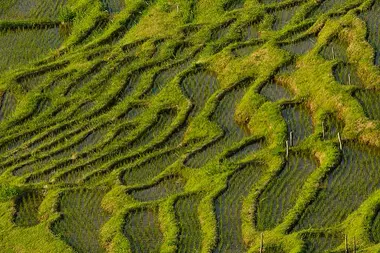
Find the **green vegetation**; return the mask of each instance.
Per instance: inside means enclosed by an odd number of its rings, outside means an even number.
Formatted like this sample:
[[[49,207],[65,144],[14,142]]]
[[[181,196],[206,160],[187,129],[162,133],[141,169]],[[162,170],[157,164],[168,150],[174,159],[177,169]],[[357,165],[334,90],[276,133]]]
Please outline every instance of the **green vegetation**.
[[[259,252],[261,245],[265,252],[346,252],[345,237],[349,252],[380,252],[380,89],[379,0],[148,0],[3,0],[0,7],[0,252]]]

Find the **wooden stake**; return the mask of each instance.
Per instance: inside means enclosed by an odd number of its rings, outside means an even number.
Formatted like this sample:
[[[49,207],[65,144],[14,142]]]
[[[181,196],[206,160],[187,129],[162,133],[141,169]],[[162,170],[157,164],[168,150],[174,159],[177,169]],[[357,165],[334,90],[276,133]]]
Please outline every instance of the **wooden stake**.
[[[290,147],[293,146],[293,133],[291,130],[289,138],[289,145]]]
[[[261,233],[260,248],[260,253],[263,253],[264,244],[263,237],[263,233]]]
[[[340,132],[338,132],[338,137],[340,148],[341,151],[343,148],[341,137]]]
[[[354,247],[353,245],[354,249],[353,248],[354,252],[355,253],[356,253],[356,238],[354,236]]]
[[[348,82],[350,86],[351,84],[351,77],[349,73],[348,75]]]
[[[345,235],[345,253],[346,253],[350,252],[348,250],[348,244],[347,235]]]
[[[332,54],[334,60],[335,58],[334,48],[332,46]]]
[[[288,159],[289,155],[289,143],[290,142],[286,141],[286,159]]]

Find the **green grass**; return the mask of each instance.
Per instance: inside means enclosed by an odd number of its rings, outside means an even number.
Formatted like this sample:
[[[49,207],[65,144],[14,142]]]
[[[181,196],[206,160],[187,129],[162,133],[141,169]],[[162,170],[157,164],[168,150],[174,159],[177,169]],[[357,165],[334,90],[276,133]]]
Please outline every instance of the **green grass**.
[[[378,46],[378,1],[368,0],[277,0],[248,1],[234,0],[97,0],[37,1],[3,0],[0,7],[0,248],[7,252],[258,252],[261,232],[264,238],[264,252],[344,252],[343,237],[347,233],[350,245],[355,236],[359,252],[374,252],[378,246],[378,150],[380,146]],[[339,151],[338,132],[343,140],[343,152]],[[287,139],[290,145],[289,157],[285,160]]]

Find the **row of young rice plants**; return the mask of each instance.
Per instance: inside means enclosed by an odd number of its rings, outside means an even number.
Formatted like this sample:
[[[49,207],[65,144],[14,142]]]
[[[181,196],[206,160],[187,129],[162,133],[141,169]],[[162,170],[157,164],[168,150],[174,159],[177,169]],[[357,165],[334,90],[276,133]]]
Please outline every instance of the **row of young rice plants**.
[[[324,181],[321,189],[316,198],[307,208],[300,219],[295,229],[296,230],[311,228],[317,228],[333,226],[341,222],[352,212],[358,208],[363,201],[369,197],[369,195],[379,188],[380,182],[379,163],[380,165],[380,152],[376,149],[353,142],[343,143],[343,157],[340,165],[329,174]]]
[[[61,33],[59,28],[39,29],[26,29],[20,28],[16,30],[0,30],[0,37],[0,56],[2,60],[0,64],[0,72],[14,68],[38,59],[42,56],[59,47],[62,43],[65,36]]]
[[[362,106],[368,118],[374,120],[380,120],[380,93],[376,91],[372,90],[360,90],[354,93],[354,97],[358,99],[359,102]]]
[[[253,185],[259,180],[264,170],[264,165],[253,162],[245,164],[230,176],[227,181],[227,186],[221,195],[215,199],[215,211],[217,222],[217,245],[213,252],[242,252],[246,251],[242,235],[242,227],[241,214],[243,201],[252,189]]]
[[[272,79],[268,82],[261,88],[259,93],[265,97],[270,101],[275,102],[284,99],[284,100],[288,100],[292,99],[293,95],[292,94],[287,88],[283,86],[278,84],[275,80]]]
[[[102,2],[104,6],[109,13],[117,13],[121,11],[125,8],[125,1],[123,0],[102,0]]]
[[[57,20],[59,16],[61,10],[66,4],[67,0],[14,0],[12,1],[8,1],[8,3],[3,3],[0,12],[0,20],[14,20],[21,19],[19,20],[32,19],[46,19]]]
[[[264,190],[258,199],[257,208],[257,222],[256,226],[259,231],[269,230],[273,228],[281,222],[289,210],[293,207],[297,200],[302,187],[305,181],[308,177],[318,166],[316,159],[306,152],[306,154],[295,152],[291,152],[287,161],[284,167],[279,174]]]
[[[361,87],[363,86],[361,79],[358,77],[357,73],[357,69],[355,65],[341,62],[335,66],[333,70],[333,74],[335,78],[335,80],[341,84],[351,85],[355,85]]]
[[[69,245],[79,252],[106,252],[100,241],[100,229],[108,220],[111,216],[101,206],[101,201],[107,191],[104,189],[79,189],[64,191],[59,203],[59,210],[62,216],[51,225],[52,231],[63,239]]]
[[[272,14],[274,18],[274,21],[272,25],[272,29],[276,31],[283,29],[291,20],[292,18],[298,10],[299,8],[298,4],[293,6],[290,6],[283,9],[277,10],[275,10]]]
[[[317,18],[321,15],[326,13],[332,10],[336,10],[337,9],[343,4],[347,1],[345,0],[323,0],[318,7],[316,7],[311,13],[310,11],[309,17],[316,18]]]
[[[360,14],[360,17],[366,22],[367,28],[367,39],[369,43],[370,43],[374,50],[374,64],[378,66],[380,65],[380,31],[379,33],[380,19],[379,15],[380,9],[380,4],[378,1],[374,1],[374,2],[371,8],[367,11]]]
[[[327,113],[329,114],[326,114],[324,119],[323,122],[323,134],[322,138],[328,140],[337,138],[338,133],[342,133],[344,128],[344,123],[340,120],[337,117],[337,116],[331,113]]]
[[[245,81],[239,83],[234,87],[230,90],[225,92],[222,97],[217,106],[211,117],[211,120],[217,122],[219,126],[223,129],[224,135],[219,139],[214,142],[210,143],[202,149],[191,154],[185,162],[185,165],[194,168],[200,168],[209,161],[213,159],[224,150],[224,149],[232,144],[237,142],[248,136],[248,132],[240,127],[235,121],[234,117],[235,113],[235,109],[237,104],[242,98],[246,92],[249,82]]]
[[[227,11],[231,11],[237,9],[243,8],[244,6],[244,4],[245,0],[227,0],[223,5],[224,10]]]
[[[185,77],[182,81],[180,85],[182,91],[188,99],[190,99],[194,107],[190,115],[195,116],[199,113],[206,103],[210,96],[216,92],[220,88],[218,80],[216,74],[206,70],[198,70],[195,72],[191,73]]]
[[[162,89],[162,88],[175,78],[179,73],[183,71],[189,67],[191,63],[191,59],[187,59],[183,61],[182,61],[167,69],[165,69],[159,72],[156,76],[153,82],[152,86],[149,90],[145,95],[150,96],[158,94]]]
[[[12,114],[12,113],[16,108],[16,101],[15,96],[11,93],[7,91],[6,91],[1,95],[0,110],[0,122],[6,119],[7,119],[8,116]]]
[[[185,253],[200,252],[202,243],[202,235],[201,226],[198,214],[198,210],[199,204],[201,200],[201,195],[197,194],[194,194],[182,197],[181,197],[176,201],[174,206],[179,228],[178,243],[178,252]]]
[[[56,150],[52,150],[52,152],[46,153],[48,155],[43,158],[37,160],[36,164],[32,162],[27,163],[13,171],[15,175],[20,176],[26,173],[36,171],[40,166],[45,165],[51,163],[55,160],[58,160],[64,158],[75,159],[75,156],[85,148],[97,144],[101,140],[105,133],[105,129],[97,129],[93,130],[81,132],[77,136],[78,140],[74,141],[70,138],[66,139],[73,142],[68,143],[63,147]],[[75,138],[75,135],[71,136]]]
[[[312,119],[305,105],[301,104],[297,104],[293,105],[285,105],[285,108],[281,111],[282,115],[286,122],[289,135],[293,137],[289,139],[289,146],[293,146],[297,145],[313,133],[313,126]]]
[[[175,111],[170,109],[171,110],[165,110],[159,113],[155,122],[150,126],[143,131],[138,137],[128,144],[121,148],[123,149],[118,149],[109,152],[104,156],[92,163],[87,164],[86,166],[82,166],[75,168],[71,170],[59,177],[59,180],[62,180],[67,183],[72,183],[77,181],[85,175],[90,172],[95,170],[107,161],[111,160],[119,155],[132,150],[136,150],[142,147],[145,147],[143,152],[146,152],[149,144],[165,129],[170,126],[173,121],[177,115]],[[139,157],[135,155],[125,159],[124,163],[129,163],[133,161]]]
[[[347,43],[343,42],[343,41],[336,38],[333,38],[328,44],[323,47],[319,53],[324,59],[329,60],[337,60],[343,62],[348,62],[347,47],[348,47]]]
[[[343,243],[344,239],[344,236],[338,232],[328,231],[329,232],[322,231],[318,231],[320,232],[307,232],[302,234],[301,237],[305,244],[303,250],[308,253],[329,252],[329,251],[334,249]]]
[[[281,48],[286,50],[293,54],[298,56],[303,55],[309,52],[315,45],[317,41],[317,37],[313,35],[309,36],[306,36],[306,37],[295,40],[288,43],[284,43],[280,44]]]
[[[16,212],[14,216],[14,222],[17,226],[28,227],[33,226],[39,224],[39,220],[38,213],[39,207],[43,200],[44,196],[42,191],[38,190],[31,190],[22,194],[16,198],[15,203],[15,208]]]
[[[130,247],[132,252],[137,252],[141,253],[146,252],[156,253],[160,252],[160,247],[163,241],[163,235],[160,229],[160,225],[158,217],[158,210],[157,206],[152,208],[144,208],[131,210],[126,216],[125,220],[125,224],[123,229],[123,233],[130,243]]]
[[[135,167],[128,169],[122,173],[121,178],[122,183],[126,185],[134,185],[147,183],[163,171],[169,166],[175,162],[180,156],[180,152],[177,150],[171,150],[147,160]]]
[[[130,193],[136,200],[145,202],[149,201],[153,201],[165,198],[170,196],[176,194],[183,192],[185,184],[185,180],[183,178],[176,176],[170,176],[160,180],[159,182],[147,188],[135,189],[130,191]]]

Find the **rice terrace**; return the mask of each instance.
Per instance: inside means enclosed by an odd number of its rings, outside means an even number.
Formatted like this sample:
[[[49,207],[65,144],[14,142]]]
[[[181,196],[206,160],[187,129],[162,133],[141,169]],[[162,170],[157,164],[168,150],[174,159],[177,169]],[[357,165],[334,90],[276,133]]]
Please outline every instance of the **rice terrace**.
[[[0,0],[0,253],[103,252],[227,253],[380,252],[380,0]]]

